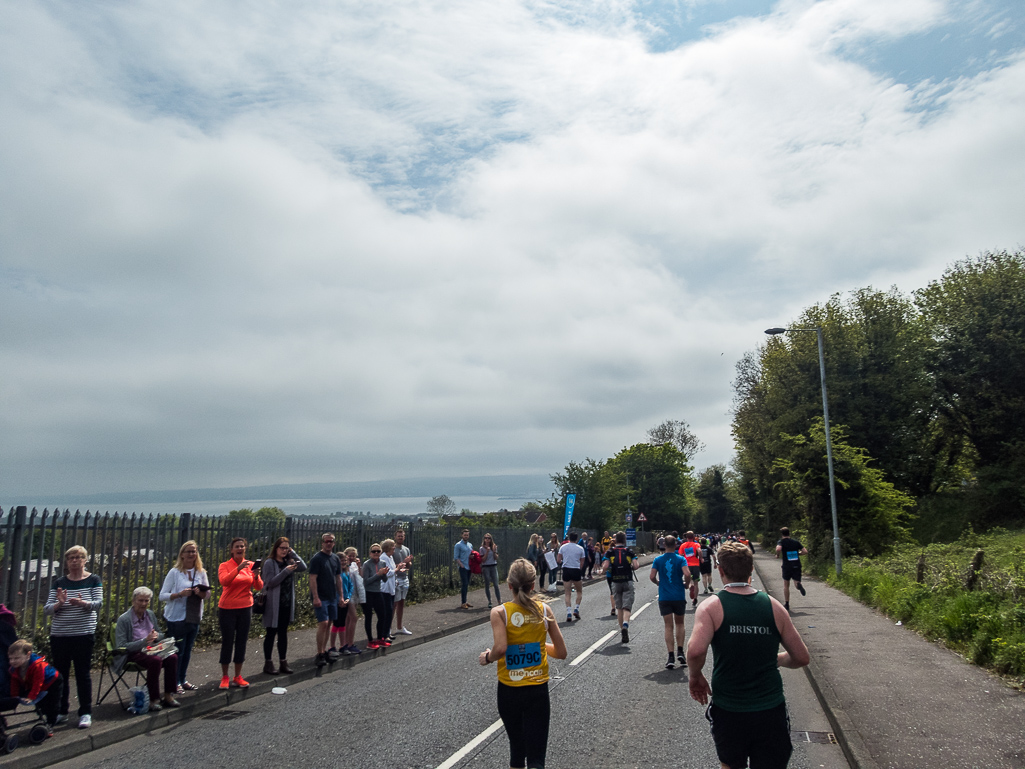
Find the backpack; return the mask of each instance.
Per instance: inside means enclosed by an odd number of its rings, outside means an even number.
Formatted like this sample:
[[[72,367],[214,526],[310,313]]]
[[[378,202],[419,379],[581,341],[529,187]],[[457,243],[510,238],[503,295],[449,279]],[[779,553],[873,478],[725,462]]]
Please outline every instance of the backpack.
[[[632,567],[628,557],[626,548],[614,547],[611,552],[610,557],[610,572],[613,582],[618,582],[631,581],[634,576]]]
[[[469,560],[470,570],[472,574],[482,574],[482,560],[480,554],[475,550],[470,552]]]

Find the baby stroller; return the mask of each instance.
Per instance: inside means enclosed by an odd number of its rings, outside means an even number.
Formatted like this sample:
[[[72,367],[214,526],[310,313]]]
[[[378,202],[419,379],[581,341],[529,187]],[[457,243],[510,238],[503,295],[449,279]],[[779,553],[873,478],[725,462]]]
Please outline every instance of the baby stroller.
[[[39,707],[33,708],[33,717],[12,726],[5,714],[9,713],[13,717],[17,708],[22,708],[20,715],[29,711],[23,706],[18,698],[9,696],[10,690],[8,647],[17,639],[13,613],[0,603],[0,754],[9,754],[19,746],[19,736],[13,730],[32,724],[29,730],[29,741],[33,744],[41,744],[50,734],[50,729]]]

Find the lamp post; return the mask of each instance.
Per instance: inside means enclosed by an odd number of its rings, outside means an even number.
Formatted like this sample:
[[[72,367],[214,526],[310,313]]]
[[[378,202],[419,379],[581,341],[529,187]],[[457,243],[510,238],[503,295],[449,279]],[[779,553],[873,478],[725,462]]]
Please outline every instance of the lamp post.
[[[833,544],[836,575],[840,575],[842,570],[839,532],[835,490],[834,471],[825,373],[822,329],[819,325],[813,328],[770,328],[764,332],[769,335],[776,335],[798,331],[814,331],[817,337],[819,365],[821,384],[828,471],[833,533]]]

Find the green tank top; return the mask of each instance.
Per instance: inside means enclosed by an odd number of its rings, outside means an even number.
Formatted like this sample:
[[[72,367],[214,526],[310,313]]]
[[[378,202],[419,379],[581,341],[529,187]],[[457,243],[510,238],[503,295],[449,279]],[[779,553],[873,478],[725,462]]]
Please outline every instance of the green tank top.
[[[713,704],[731,712],[752,712],[770,709],[784,702],[782,681],[777,663],[780,635],[774,619],[771,601],[766,593],[760,592],[749,595],[735,594],[722,589],[717,595],[723,608],[724,615],[722,623],[713,636],[711,643],[714,661],[711,686]]]

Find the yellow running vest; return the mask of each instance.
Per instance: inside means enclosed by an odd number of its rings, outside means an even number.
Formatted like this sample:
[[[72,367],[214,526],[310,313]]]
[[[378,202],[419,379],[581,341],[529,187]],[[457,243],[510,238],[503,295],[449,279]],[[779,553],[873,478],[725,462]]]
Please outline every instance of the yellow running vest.
[[[547,682],[549,678],[548,662],[546,646],[547,630],[545,623],[515,602],[507,602],[503,604],[506,616],[507,650],[504,656],[497,660],[499,682],[509,686],[520,686],[540,684]]]

